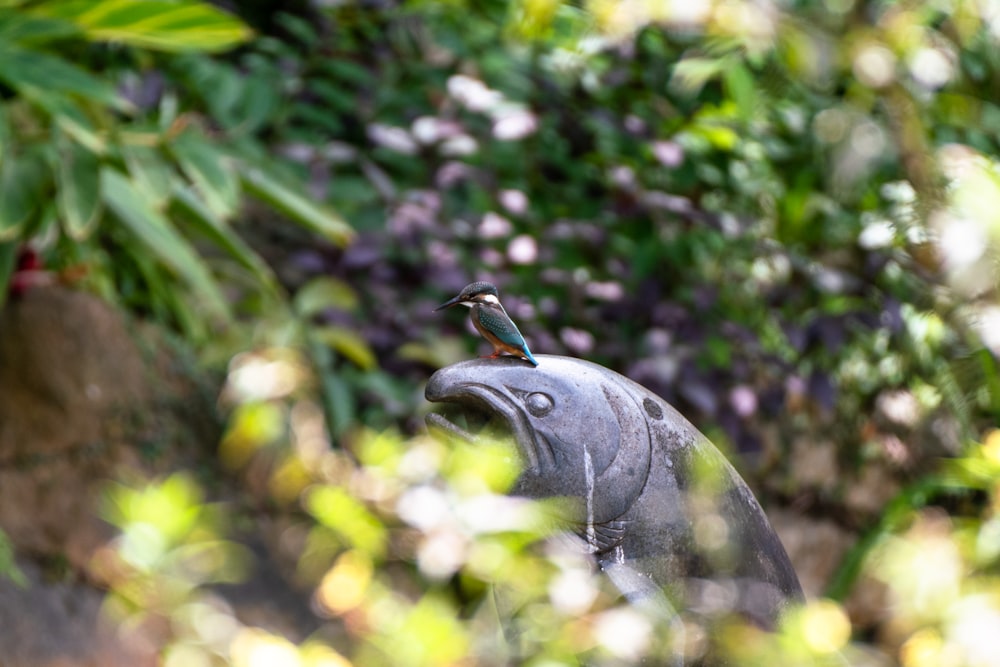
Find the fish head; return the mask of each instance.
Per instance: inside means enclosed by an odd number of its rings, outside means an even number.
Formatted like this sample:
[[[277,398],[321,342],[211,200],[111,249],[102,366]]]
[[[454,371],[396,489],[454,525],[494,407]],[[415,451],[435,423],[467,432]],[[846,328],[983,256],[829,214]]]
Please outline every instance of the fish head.
[[[511,493],[534,498],[563,497],[582,499],[579,519],[591,523],[604,523],[618,519],[641,493],[650,469],[651,446],[650,435],[640,400],[628,385],[616,380],[617,376],[594,364],[577,359],[552,355],[538,355],[539,366],[533,368],[514,358],[470,360],[442,368],[431,377],[425,389],[426,399],[456,407],[468,424],[472,415],[478,415],[478,422],[496,422],[515,440],[523,469]],[[474,441],[477,435],[438,412],[427,416],[429,428]]]

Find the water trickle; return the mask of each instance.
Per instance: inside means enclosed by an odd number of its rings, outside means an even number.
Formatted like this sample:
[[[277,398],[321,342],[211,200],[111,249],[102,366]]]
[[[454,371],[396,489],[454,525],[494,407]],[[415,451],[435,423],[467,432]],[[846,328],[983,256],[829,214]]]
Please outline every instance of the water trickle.
[[[585,445],[584,450],[585,473],[587,486],[586,501],[587,520],[586,527],[586,531],[587,541],[592,553],[597,551],[597,541],[596,532],[594,524],[594,498],[595,478],[593,465],[590,453]]]

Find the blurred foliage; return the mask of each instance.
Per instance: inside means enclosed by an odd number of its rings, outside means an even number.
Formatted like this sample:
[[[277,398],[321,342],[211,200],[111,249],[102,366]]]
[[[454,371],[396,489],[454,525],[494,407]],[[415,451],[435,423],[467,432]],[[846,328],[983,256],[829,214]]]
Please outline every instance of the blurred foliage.
[[[15,551],[6,532],[0,530],[0,577],[8,579],[19,586],[23,586],[27,585],[27,580],[15,561]]]
[[[170,618],[172,643],[165,664],[630,664],[641,657],[732,650],[741,664],[823,664],[848,654],[853,664],[995,665],[997,511],[1000,320],[996,262],[1000,231],[1000,16],[992,2],[829,0],[823,2],[487,0],[317,3],[295,15],[253,8],[262,35],[201,2],[0,2],[0,284],[20,285],[19,245],[39,249],[58,280],[71,280],[188,335],[212,360],[232,358],[224,398],[230,420],[219,454],[259,504],[287,511],[306,533],[295,569],[330,631],[299,644],[235,620],[209,586],[239,576],[243,553],[190,477],[112,488],[106,517],[123,532],[102,556],[111,609],[120,619]],[[425,407],[418,388],[432,368],[470,356],[479,338],[431,309],[473,278],[493,280],[535,352],[579,355],[614,368],[661,394],[742,461],[764,496],[864,533],[823,598],[792,614],[777,635],[737,625],[665,633],[641,608],[625,606],[587,564],[553,547],[544,509],[500,495],[514,473],[503,445],[469,448],[411,436]],[[896,605],[879,626],[852,627],[846,596],[869,580],[881,581]],[[498,638],[488,589],[495,584],[517,601],[511,646]]]
[[[132,591],[154,596],[132,613],[170,612],[175,630],[166,664],[233,664],[349,665],[548,664],[626,665],[645,659],[655,664],[696,664],[707,656],[726,656],[732,665],[881,665],[889,663],[853,633],[847,610],[835,600],[818,598],[786,615],[776,633],[765,632],[723,612],[713,619],[681,610],[680,621],[664,618],[654,605],[631,605],[593,567],[582,549],[567,542],[556,505],[503,496],[519,470],[508,441],[452,441],[358,428],[333,449],[312,389],[314,380],[289,350],[270,349],[235,362],[224,395],[234,417],[223,444],[223,460],[246,479],[246,487],[260,499],[305,508],[286,532],[297,533],[297,581],[309,589],[323,627],[300,644],[239,620],[207,585],[209,576],[227,576],[239,547],[222,551],[214,569],[187,568],[151,587],[148,576],[164,577],[201,548],[214,552],[220,524],[211,506],[199,506],[190,478],[174,478],[140,491],[121,486],[109,490],[108,518],[124,532],[100,562],[139,562],[112,582],[111,608]],[[933,497],[926,486],[921,507],[901,508],[864,556],[863,571],[888,586],[894,611],[880,644],[904,665],[994,665],[1000,646],[990,632],[1000,614],[995,572],[1000,556],[997,526],[1000,503],[1000,431],[993,430],[965,456],[952,459],[933,476],[935,493],[984,494],[972,513],[951,516],[927,503]],[[211,617],[213,632],[198,631],[198,620]],[[183,603],[165,594],[180,589]]]
[[[867,418],[886,391],[901,390],[916,398],[918,421],[971,436],[975,420],[996,410],[979,386],[997,373],[991,359],[956,369],[949,361],[977,347],[960,294],[939,291],[949,263],[930,236],[960,201],[940,163],[961,158],[956,141],[988,161],[990,138],[970,139],[946,100],[991,123],[993,103],[970,96],[985,71],[963,69],[962,62],[991,62],[990,20],[965,7],[952,22],[947,12],[818,4],[756,11],[741,3],[704,3],[686,12],[630,2],[631,12],[549,3],[492,3],[458,8],[430,3],[334,8],[318,26],[286,15],[281,20],[292,41],[264,38],[239,60],[244,71],[266,79],[271,58],[282,62],[287,100],[272,131],[280,151],[301,165],[313,192],[333,202],[359,231],[359,240],[347,248],[300,247],[283,258],[283,277],[295,287],[335,275],[365,298],[331,303],[316,319],[359,334],[364,347],[333,334],[342,358],[333,361],[343,412],[365,423],[387,426],[419,411],[420,396],[412,390],[429,368],[465,357],[476,337],[444,332],[459,323],[430,313],[430,309],[475,276],[499,282],[507,305],[536,351],[587,356],[648,385],[741,451],[758,453],[770,437],[761,427],[792,410],[808,425],[819,421],[850,445],[838,455],[848,467],[888,457],[885,431]],[[785,451],[764,451],[761,465],[790,477]],[[888,53],[893,67],[876,82],[866,70]],[[958,436],[930,446],[941,453],[958,451]],[[895,467],[915,468],[916,454]]]
[[[95,556],[94,572],[111,590],[105,601],[105,610],[116,622],[126,626],[148,623],[150,618],[177,620],[196,613],[206,604],[199,589],[209,584],[237,581],[245,577],[249,553],[237,544],[221,538],[225,517],[219,507],[206,503],[199,486],[188,476],[179,472],[160,483],[144,484],[136,488],[116,484],[107,490],[103,518],[120,530],[120,536],[110,545]]]
[[[0,241],[3,245],[2,292],[5,298],[16,246],[26,242],[61,270],[60,279],[85,281],[94,290],[133,309],[180,327],[192,340],[204,339],[233,317],[233,304],[226,288],[248,282],[259,295],[269,295],[279,289],[270,269],[245,243],[231,224],[241,209],[243,189],[335,243],[346,242],[353,233],[342,220],[283,182],[279,171],[260,158],[264,148],[249,133],[229,135],[227,127],[181,104],[176,86],[155,74],[158,55],[122,49],[128,45],[179,53],[227,49],[247,39],[251,32],[235,18],[201,2],[30,2],[6,3],[0,10],[0,75],[4,96],[0,112]],[[218,278],[221,271],[229,273],[226,287]],[[80,54],[71,61],[62,54],[72,52]]]
[[[223,397],[233,416],[223,444],[223,458],[258,501],[302,507],[284,533],[297,535],[296,583],[308,589],[322,626],[299,644],[241,620],[208,584],[240,570],[240,547],[219,551],[219,528],[227,523],[212,505],[198,505],[198,491],[189,477],[176,476],[140,489],[119,485],[108,490],[107,516],[123,533],[101,556],[99,572],[110,572],[108,610],[132,626],[151,613],[171,618],[166,664],[412,665],[633,664],[644,658],[663,665],[729,650],[730,633],[748,632],[763,653],[771,639],[720,611],[716,620],[726,632],[717,638],[703,613],[667,618],[656,604],[630,604],[594,567],[581,543],[568,536],[557,503],[505,496],[519,471],[516,454],[507,440],[452,441],[358,428],[342,440],[342,448],[330,448],[321,408],[315,403],[312,377],[288,349],[270,349],[236,360]],[[850,624],[835,603],[824,601],[793,619],[779,649],[802,660],[830,658],[847,645]],[[187,561],[203,549],[217,556],[214,569],[193,567],[210,561]]]

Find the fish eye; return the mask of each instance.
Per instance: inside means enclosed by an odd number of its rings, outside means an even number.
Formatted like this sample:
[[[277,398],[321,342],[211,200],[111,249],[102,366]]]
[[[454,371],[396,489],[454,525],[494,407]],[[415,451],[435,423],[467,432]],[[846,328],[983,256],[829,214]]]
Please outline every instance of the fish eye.
[[[534,417],[542,417],[549,413],[554,406],[554,401],[549,395],[539,392],[534,392],[526,396],[524,402],[527,409]]]

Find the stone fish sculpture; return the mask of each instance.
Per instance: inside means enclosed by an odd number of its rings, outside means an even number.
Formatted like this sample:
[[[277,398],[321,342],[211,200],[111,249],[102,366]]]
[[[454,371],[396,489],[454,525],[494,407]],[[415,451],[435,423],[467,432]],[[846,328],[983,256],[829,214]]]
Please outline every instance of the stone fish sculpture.
[[[622,375],[578,358],[537,354],[538,368],[516,358],[470,360],[439,369],[429,380],[424,394],[429,401],[451,403],[471,412],[483,413],[503,420],[516,440],[524,468],[511,493],[534,498],[561,496],[577,499],[571,519],[597,564],[630,601],[639,604],[651,601],[675,621],[677,606],[687,610],[702,608],[723,597],[730,609],[770,629],[785,606],[803,600],[801,588],[789,558],[749,488],[720,452],[691,424],[664,400]],[[428,426],[467,438],[476,438],[440,414],[428,414]]]

